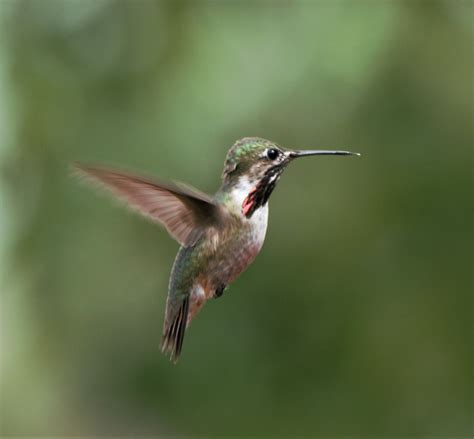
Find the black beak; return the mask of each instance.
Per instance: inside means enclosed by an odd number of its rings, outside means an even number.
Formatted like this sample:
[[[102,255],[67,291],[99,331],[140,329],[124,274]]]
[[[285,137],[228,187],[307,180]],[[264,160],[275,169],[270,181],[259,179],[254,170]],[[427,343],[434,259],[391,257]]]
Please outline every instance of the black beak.
[[[347,151],[329,150],[297,150],[295,151],[291,151],[289,155],[290,158],[292,159],[300,157],[310,156],[315,155],[347,155],[360,156],[360,154],[358,153],[351,152]]]

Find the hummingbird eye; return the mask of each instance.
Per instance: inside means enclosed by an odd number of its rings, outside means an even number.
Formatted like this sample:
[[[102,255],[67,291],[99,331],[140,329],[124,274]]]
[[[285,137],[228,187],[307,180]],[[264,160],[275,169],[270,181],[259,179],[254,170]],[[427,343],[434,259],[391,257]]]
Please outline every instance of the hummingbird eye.
[[[269,148],[266,153],[269,160],[275,160],[279,155],[280,154],[278,150],[274,148]]]

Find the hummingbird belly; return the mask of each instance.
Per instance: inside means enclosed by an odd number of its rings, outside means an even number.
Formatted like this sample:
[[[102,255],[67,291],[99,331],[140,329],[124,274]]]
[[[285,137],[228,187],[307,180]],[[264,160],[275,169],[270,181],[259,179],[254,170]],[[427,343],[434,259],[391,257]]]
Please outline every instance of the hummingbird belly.
[[[205,235],[193,248],[183,249],[178,254],[173,271],[174,282],[171,282],[169,295],[173,295],[174,291],[187,289],[190,296],[188,319],[188,324],[199,311],[207,300],[214,298],[217,290],[231,283],[251,264],[262,248],[267,228],[268,206],[266,205],[256,211],[250,219],[245,218],[239,219],[239,226],[232,226],[213,238]],[[176,279],[175,274],[182,279]]]
[[[212,287],[217,287],[221,284],[227,285],[234,281],[253,261],[260,251],[262,247],[266,233],[268,214],[268,205],[265,205],[254,213],[250,219],[242,219],[241,226],[231,232],[224,235],[216,249],[214,255],[210,259],[208,274],[212,280]]]

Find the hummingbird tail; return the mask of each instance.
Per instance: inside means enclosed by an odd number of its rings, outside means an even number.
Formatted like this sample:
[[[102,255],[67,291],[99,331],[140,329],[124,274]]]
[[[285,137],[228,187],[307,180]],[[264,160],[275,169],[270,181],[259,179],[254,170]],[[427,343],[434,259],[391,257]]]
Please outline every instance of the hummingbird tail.
[[[171,324],[165,327],[164,330],[161,345],[161,349],[164,354],[169,354],[172,362],[176,363],[181,352],[183,341],[188,319],[189,301],[189,296],[184,298],[182,303]]]

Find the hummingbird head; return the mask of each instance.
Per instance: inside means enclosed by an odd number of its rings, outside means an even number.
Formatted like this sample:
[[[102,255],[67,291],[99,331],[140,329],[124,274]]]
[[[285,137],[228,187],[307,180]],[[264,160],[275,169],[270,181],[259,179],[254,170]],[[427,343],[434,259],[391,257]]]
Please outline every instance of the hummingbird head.
[[[358,155],[360,154],[344,151],[314,150],[292,150],[283,148],[275,143],[268,140],[256,137],[248,137],[237,140],[229,150],[225,162],[223,174],[223,187],[234,194],[234,198],[242,207],[242,213],[249,219],[258,208],[266,204],[282,173],[288,164],[295,158],[313,155]]]

